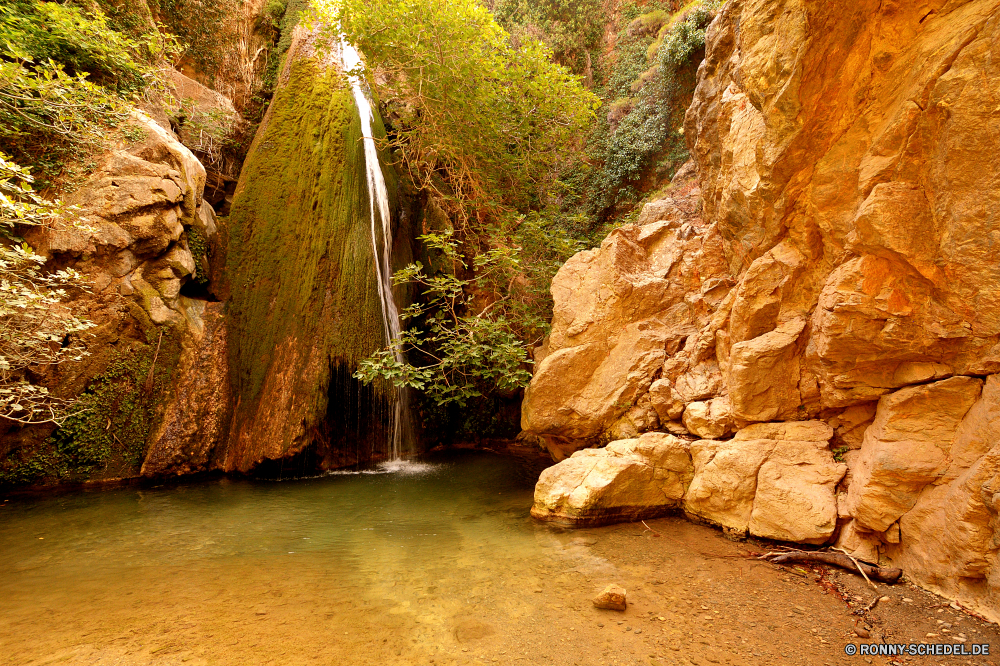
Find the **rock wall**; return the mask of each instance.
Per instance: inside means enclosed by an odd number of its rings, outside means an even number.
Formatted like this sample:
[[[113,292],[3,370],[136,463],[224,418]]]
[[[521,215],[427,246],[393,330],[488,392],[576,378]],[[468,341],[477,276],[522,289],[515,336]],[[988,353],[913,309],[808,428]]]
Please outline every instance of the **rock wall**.
[[[383,383],[364,388],[352,375],[359,361],[384,346],[381,303],[377,294],[360,119],[340,65],[338,46],[316,47],[314,34],[298,27],[275,95],[243,167],[229,220],[230,238],[227,269],[230,296],[227,307],[231,383],[236,409],[225,447],[218,452],[217,466],[226,471],[246,471],[264,461],[292,457],[308,449],[317,455],[319,468],[348,465],[384,454],[391,414],[392,389]],[[400,217],[394,249],[395,269],[408,262],[412,233]]]
[[[143,473],[145,455],[184,447],[183,438],[212,449],[220,434],[205,424],[224,417],[228,397],[224,383],[201,385],[197,365],[213,355],[214,348],[206,343],[206,330],[221,330],[220,305],[184,295],[182,288],[196,279],[208,282],[210,266],[206,253],[219,234],[214,211],[203,199],[206,173],[200,162],[164,124],[136,110],[128,122],[136,141],[122,142],[101,157],[92,174],[64,200],[75,207],[83,225],[58,224],[50,228],[32,228],[25,240],[54,267],[73,266],[85,276],[89,290],[71,293],[67,306],[97,325],[80,335],[90,354],[79,361],[38,369],[35,379],[60,397],[81,397],[88,409],[68,419],[58,431],[51,423],[6,431],[0,443],[0,470],[4,483],[52,482],[134,477]],[[199,387],[200,405],[196,411],[178,405],[186,383]]]
[[[1000,619],[999,500],[1000,265],[995,248],[1000,232],[1000,157],[995,149],[1000,123],[1000,5],[996,0],[896,2],[865,0],[848,6],[814,0],[730,0],[713,23],[685,133],[700,177],[701,213],[690,204],[692,193],[678,188],[670,199],[648,205],[637,223],[615,231],[600,248],[574,257],[556,277],[554,327],[522,409],[522,425],[560,458],[580,448],[660,429],[691,440],[692,480],[682,503],[687,513],[740,533],[811,543],[836,543],[863,558],[891,560],[922,584]],[[802,422],[826,424],[830,436],[790,439],[757,431]]]

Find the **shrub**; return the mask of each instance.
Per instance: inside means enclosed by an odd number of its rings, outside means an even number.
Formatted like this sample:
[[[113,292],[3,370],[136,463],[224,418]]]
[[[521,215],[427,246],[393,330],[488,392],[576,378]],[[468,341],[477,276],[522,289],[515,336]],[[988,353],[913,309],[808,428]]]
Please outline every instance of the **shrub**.
[[[17,163],[35,166],[44,178],[51,179],[59,175],[66,157],[102,140],[108,128],[118,125],[127,116],[135,96],[153,83],[156,77],[154,63],[171,51],[172,42],[154,33],[135,40],[112,29],[100,10],[89,13],[70,5],[30,0],[18,0],[0,6],[0,145]]]
[[[695,70],[705,43],[705,32],[717,3],[705,2],[691,8],[681,16],[664,32],[652,66],[639,70],[639,51],[643,54],[641,61],[645,65],[645,48],[640,40],[625,51],[627,56],[613,78],[611,89],[622,85],[625,78],[633,76],[626,92],[634,96],[624,99],[630,104],[612,107],[606,130],[595,133],[592,149],[599,157],[602,167],[592,175],[592,212],[601,217],[607,217],[619,204],[637,201],[638,187],[643,176],[657,166],[659,158],[666,157],[666,169],[675,168],[688,158],[681,135],[673,129],[681,124],[689,93],[693,90]]]
[[[19,226],[51,225],[68,211],[57,203],[41,199],[31,187],[32,178],[29,173],[0,154],[0,418],[21,423],[59,423],[72,413],[72,402],[51,396],[45,387],[34,384],[27,379],[26,372],[31,369],[80,359],[87,353],[79,334],[94,325],[75,316],[61,304],[67,289],[84,287],[81,275],[72,269],[49,272],[42,271],[44,259],[14,234]]]
[[[496,391],[507,392],[522,389],[530,380],[527,353],[508,309],[509,297],[502,295],[477,312],[470,311],[469,292],[474,280],[462,279],[455,274],[470,268],[460,253],[452,233],[422,235],[419,239],[441,254],[445,264],[456,268],[455,273],[442,272],[430,275],[418,261],[393,275],[397,284],[412,283],[422,287],[424,300],[408,307],[401,314],[401,319],[411,324],[390,347],[361,362],[355,377],[369,384],[381,377],[400,387],[410,387],[421,391],[441,407],[451,404],[463,406],[470,400]],[[477,255],[474,260],[478,284],[488,286],[498,276],[507,275],[519,261],[513,252],[503,249],[494,249]]]

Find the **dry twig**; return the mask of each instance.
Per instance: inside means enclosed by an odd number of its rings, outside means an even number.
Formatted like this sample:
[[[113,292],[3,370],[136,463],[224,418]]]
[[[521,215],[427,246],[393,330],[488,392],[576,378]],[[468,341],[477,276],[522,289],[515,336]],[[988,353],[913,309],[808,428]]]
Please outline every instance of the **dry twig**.
[[[800,551],[791,550],[783,552],[768,552],[758,558],[777,564],[787,564],[795,562],[819,562],[839,567],[844,569],[861,571],[870,584],[872,579],[889,584],[897,583],[902,574],[902,570],[897,568],[886,568],[874,566],[859,562],[843,553],[837,552],[813,551]]]

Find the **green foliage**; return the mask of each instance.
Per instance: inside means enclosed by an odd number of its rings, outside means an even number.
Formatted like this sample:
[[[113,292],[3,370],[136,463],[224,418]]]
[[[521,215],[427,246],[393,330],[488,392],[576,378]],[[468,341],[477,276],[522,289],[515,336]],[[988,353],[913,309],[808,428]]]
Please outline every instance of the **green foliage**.
[[[218,45],[223,41],[221,37],[225,33],[227,16],[236,9],[237,3],[232,0],[149,0],[150,7],[157,16],[161,17],[167,30],[178,38],[183,47],[182,56],[193,64],[195,68],[211,77],[217,75],[222,64],[221,54]]]
[[[277,81],[278,74],[284,62],[284,57],[291,45],[294,29],[299,22],[303,12],[307,9],[309,4],[308,0],[289,0],[283,11],[278,27],[279,36],[277,42],[269,55],[264,77],[264,86],[268,89],[273,89]]]
[[[26,170],[11,162],[0,152],[0,418],[21,423],[59,423],[71,413],[74,403],[51,396],[46,388],[27,381],[26,372],[33,368],[80,360],[87,353],[79,334],[94,325],[77,317],[61,304],[68,288],[84,288],[83,276],[71,269],[49,272],[41,270],[45,260],[14,234],[18,227],[54,224],[58,218],[67,214],[67,209],[36,194],[31,186],[32,178]]]
[[[50,442],[69,468],[78,473],[89,473],[112,462],[124,469],[134,469],[141,464],[156,415],[158,397],[169,389],[170,368],[175,364],[180,350],[172,335],[154,338],[151,333],[148,344],[126,349],[118,353],[105,372],[94,379],[80,399],[87,408],[68,418],[51,436]]]
[[[546,44],[552,52],[554,60],[578,74],[585,74],[588,64],[597,59],[605,23],[607,17],[601,0],[496,0],[491,9],[496,19],[511,35],[516,44],[529,41],[540,40]]]
[[[415,283],[423,288],[424,300],[408,307],[401,314],[401,320],[413,322],[389,348],[379,351],[361,363],[355,377],[368,384],[380,377],[399,387],[409,387],[422,391],[438,405],[466,405],[469,400],[497,391],[512,392],[525,387],[531,378],[526,351],[506,308],[508,298],[500,297],[478,311],[471,311],[468,293],[473,281],[455,275],[469,269],[451,232],[420,236],[421,240],[442,256],[444,263],[454,268],[454,272],[440,272],[430,275],[418,261],[393,275],[395,283]],[[474,263],[478,283],[488,285],[499,276],[509,275],[519,262],[515,252],[508,249],[492,249],[475,256]],[[415,364],[403,358],[418,359]]]
[[[187,233],[188,247],[195,261],[196,267],[195,275],[193,279],[196,284],[203,285],[208,284],[209,280],[207,273],[208,260],[210,248],[207,239],[203,233],[197,228],[188,228]]]
[[[506,271],[496,275],[503,280],[482,279],[483,287],[493,293],[504,294],[507,301],[504,306],[522,339],[532,344],[538,343],[549,332],[553,303],[549,287],[557,271],[569,258],[589,246],[584,233],[588,226],[586,218],[582,214],[570,215],[562,212],[554,205],[539,211],[530,211],[511,220],[492,231],[491,236],[498,239],[509,239],[510,246],[518,261]]]
[[[133,39],[111,28],[105,15],[98,9],[89,14],[77,7],[53,2],[21,0],[0,8],[0,43],[5,46],[7,56],[33,63],[51,61],[60,64],[69,76],[87,75],[90,81],[106,89],[121,93],[139,92],[147,86],[152,75],[147,63],[158,57],[163,46],[161,38],[152,34]]]
[[[287,5],[287,0],[267,0],[259,18],[259,20],[269,28],[276,31],[280,29],[282,19],[285,13]]]
[[[126,348],[116,353],[105,372],[95,378],[78,400],[80,406],[37,450],[27,453],[14,449],[0,465],[0,486],[24,485],[42,480],[57,481],[73,480],[95,476],[120,476],[137,471],[144,457],[147,443],[157,415],[157,397],[169,389],[171,369],[176,363],[180,348],[174,335],[155,336],[151,331],[145,345]]]
[[[514,48],[509,37],[487,10],[472,0],[397,0],[375,3],[364,0],[349,0],[319,5],[324,25],[340,25],[348,41],[366,55],[368,82],[387,106],[394,130],[388,147],[398,150],[404,166],[419,187],[453,200],[460,220],[531,206],[539,201],[560,167],[571,157],[576,141],[591,121],[598,102],[573,75],[550,60],[548,50],[537,40],[526,41]]]
[[[633,36],[648,35],[657,33],[670,19],[670,14],[662,9],[658,9],[639,16],[629,24],[628,31],[628,35]]]
[[[681,124],[694,79],[698,61],[705,44],[705,32],[717,2],[706,1],[693,6],[673,23],[664,23],[652,67],[648,66],[647,53],[650,40],[647,29],[636,29],[636,33],[644,37],[625,42],[622,55],[610,80],[608,93],[628,98],[615,103],[607,119],[608,124],[599,128],[592,138],[591,149],[602,164],[591,176],[592,210],[595,214],[606,216],[620,204],[636,202],[639,181],[663,158],[660,168],[674,169],[687,159],[683,138],[675,128]],[[632,25],[641,25],[656,12],[638,17]],[[657,16],[648,21],[652,26],[663,17]],[[621,113],[625,102],[629,103],[627,113]]]
[[[140,38],[133,38],[112,29],[104,15],[98,9],[88,14],[75,6],[37,0],[18,0],[0,6],[0,142],[18,163],[38,166],[46,179],[58,176],[66,156],[79,155],[82,147],[100,142],[109,127],[118,126],[130,111],[134,97],[155,80],[153,64],[170,52],[171,42],[154,31]]]

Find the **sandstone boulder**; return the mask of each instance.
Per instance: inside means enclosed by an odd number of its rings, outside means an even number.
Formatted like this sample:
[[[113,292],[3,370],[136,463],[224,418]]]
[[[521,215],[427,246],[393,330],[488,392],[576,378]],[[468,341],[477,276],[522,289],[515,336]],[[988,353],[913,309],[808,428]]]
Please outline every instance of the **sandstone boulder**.
[[[834,534],[837,518],[836,486],[846,472],[846,465],[835,463],[826,441],[831,433],[830,429],[807,425],[798,432],[822,434],[827,438],[810,441],[787,439],[751,439],[753,431],[724,442],[705,440],[690,445],[695,473],[684,502],[684,509],[695,517],[720,526],[729,532],[804,543],[824,543]]]
[[[693,402],[688,404],[683,414],[683,423],[686,429],[696,436],[707,439],[718,439],[732,431],[733,424],[728,397],[719,397],[706,402]]]
[[[874,422],[866,432],[859,460],[848,492],[847,509],[860,526],[881,533],[913,507],[921,489],[942,476],[947,468],[950,450],[960,423],[980,395],[982,380],[968,377],[955,377],[939,382],[902,389],[880,399]]]
[[[627,607],[626,590],[618,585],[610,584],[593,599],[593,603],[596,608],[610,610],[625,611]]]
[[[542,472],[536,485],[531,515],[537,519],[581,526],[630,521],[663,515],[678,508],[690,481],[693,470],[688,442],[663,433],[647,433],[638,438],[613,442],[602,449],[584,449]]]

